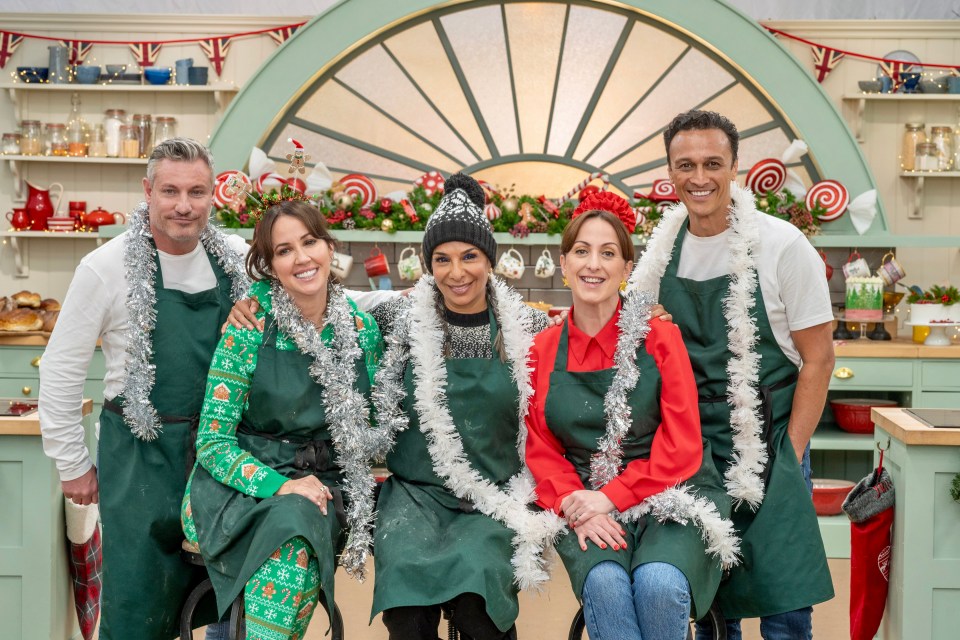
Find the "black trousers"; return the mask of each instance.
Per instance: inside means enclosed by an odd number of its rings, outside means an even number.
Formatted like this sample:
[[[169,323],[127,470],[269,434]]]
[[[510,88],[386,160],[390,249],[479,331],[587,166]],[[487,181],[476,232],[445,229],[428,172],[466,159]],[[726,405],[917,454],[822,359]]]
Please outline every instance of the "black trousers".
[[[466,593],[459,595],[444,605],[451,609],[451,620],[461,635],[462,640],[516,640],[517,636],[515,625],[506,632],[500,631],[486,613],[484,599],[477,594]],[[438,630],[442,609],[441,605],[398,607],[385,610],[382,615],[383,621],[388,630],[390,640],[438,640]]]

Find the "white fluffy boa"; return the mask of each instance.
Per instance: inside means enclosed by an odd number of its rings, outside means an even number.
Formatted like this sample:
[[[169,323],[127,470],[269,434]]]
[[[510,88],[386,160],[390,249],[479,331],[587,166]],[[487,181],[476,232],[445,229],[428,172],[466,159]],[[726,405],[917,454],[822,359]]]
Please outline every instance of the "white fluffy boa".
[[[725,484],[728,494],[739,504],[745,502],[755,511],[765,498],[762,474],[767,458],[766,448],[762,440],[762,424],[758,391],[760,358],[754,347],[758,339],[756,322],[752,314],[758,282],[754,253],[759,242],[759,232],[755,216],[762,214],[756,213],[753,193],[731,181],[730,189],[732,200],[728,219],[733,232],[730,239],[729,288],[723,302],[723,311],[728,330],[728,347],[732,355],[727,365],[727,401],[731,408],[731,426],[733,433],[733,462],[725,474]],[[659,296],[660,282],[671,259],[675,240],[688,215],[685,205],[679,204],[668,209],[652,234],[645,251],[630,277],[628,291],[651,291],[655,297]]]
[[[535,500],[533,478],[525,466],[509,481],[505,490],[485,479],[471,466],[449,410],[446,395],[447,380],[444,353],[444,336],[437,310],[438,291],[431,275],[423,275],[410,296],[411,305],[406,315],[398,320],[376,380],[374,403],[377,408],[380,433],[373,449],[374,454],[381,457],[392,445],[396,433],[408,427],[408,420],[400,407],[405,395],[402,377],[407,358],[411,358],[415,383],[414,404],[427,444],[435,472],[444,482],[445,487],[460,499],[469,500],[478,511],[502,523],[514,532],[512,564],[517,585],[523,589],[537,589],[549,578],[543,554],[563,530],[565,523],[551,511],[533,512],[527,505]],[[497,277],[491,275],[498,320],[513,378],[518,390],[518,427],[517,448],[520,459],[524,459],[526,432],[525,418],[531,393],[529,354],[534,334],[520,296]]]
[[[633,291],[625,299],[618,322],[619,335],[614,357],[615,376],[604,398],[606,434],[598,440],[598,451],[592,456],[590,482],[593,489],[598,490],[616,477],[622,471],[623,461],[622,440],[628,433],[632,424],[629,396],[638,384],[640,373],[636,363],[637,350],[641,348],[649,329],[652,295],[643,291]],[[622,512],[614,512],[612,516],[621,521],[635,521],[650,513],[660,522],[671,520],[685,525],[690,520],[699,528],[708,553],[718,559],[724,568],[735,566],[739,561],[740,541],[730,520],[722,518],[714,502],[696,494],[694,488],[685,483],[649,496],[639,504]]]

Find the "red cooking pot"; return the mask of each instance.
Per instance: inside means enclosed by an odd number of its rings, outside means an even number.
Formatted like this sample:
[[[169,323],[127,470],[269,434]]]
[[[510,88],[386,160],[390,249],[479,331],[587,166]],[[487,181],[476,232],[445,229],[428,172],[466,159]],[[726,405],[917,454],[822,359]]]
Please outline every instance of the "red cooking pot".
[[[873,434],[874,426],[870,416],[872,407],[894,407],[898,406],[895,401],[879,399],[854,399],[841,399],[831,400],[830,404],[839,427],[847,432],[863,434]]]

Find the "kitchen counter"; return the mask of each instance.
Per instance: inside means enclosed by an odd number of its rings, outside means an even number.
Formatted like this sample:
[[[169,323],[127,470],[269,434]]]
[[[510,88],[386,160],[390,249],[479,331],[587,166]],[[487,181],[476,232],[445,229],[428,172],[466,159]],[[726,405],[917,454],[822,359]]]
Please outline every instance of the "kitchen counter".
[[[0,416],[0,436],[7,435],[15,435],[40,436],[39,415],[36,411],[24,416]],[[86,416],[92,413],[93,409],[93,403],[91,399],[83,399],[81,408],[82,416]]]
[[[955,345],[936,347],[915,343],[910,338],[896,338],[889,341],[877,341],[866,339],[861,339],[842,341],[834,341],[834,349],[836,357],[908,358],[941,359],[955,359],[960,358],[960,345]]]
[[[901,408],[872,408],[871,417],[875,425],[902,443],[909,445],[944,446],[951,446],[960,447],[960,429],[951,428],[931,427],[921,421]]]

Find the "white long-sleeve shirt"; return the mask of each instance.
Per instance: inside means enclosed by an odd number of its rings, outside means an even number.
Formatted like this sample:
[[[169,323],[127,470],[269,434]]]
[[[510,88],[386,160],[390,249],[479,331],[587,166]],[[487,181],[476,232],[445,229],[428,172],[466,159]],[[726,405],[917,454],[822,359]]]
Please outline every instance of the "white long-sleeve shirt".
[[[78,266],[65,298],[56,325],[40,362],[39,417],[44,453],[55,461],[62,481],[74,480],[94,466],[84,441],[81,410],[84,385],[92,356],[99,340],[105,359],[104,394],[109,400],[120,394],[124,386],[129,334],[129,313],[126,305],[128,285],[123,266],[123,255],[129,233],[125,232],[85,256]],[[158,252],[165,287],[191,293],[214,288],[217,279],[202,247],[199,243],[195,250],[185,255],[174,255]],[[387,291],[348,293],[365,310],[399,294]],[[227,239],[228,245],[243,256],[250,248],[240,236],[230,235]]]

